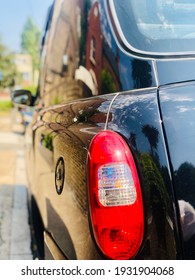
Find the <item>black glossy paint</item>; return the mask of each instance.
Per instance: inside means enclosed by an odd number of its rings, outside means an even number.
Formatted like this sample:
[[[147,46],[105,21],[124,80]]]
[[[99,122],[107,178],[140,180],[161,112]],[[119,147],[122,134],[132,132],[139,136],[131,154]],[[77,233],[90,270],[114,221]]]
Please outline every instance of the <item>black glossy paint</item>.
[[[178,203],[178,207],[180,208],[182,236],[184,251],[184,258],[189,259],[195,259],[195,209],[195,167],[194,148],[195,126],[195,82],[190,83],[184,83],[160,89],[160,97],[162,114],[170,157],[170,162],[172,169],[174,187]]]
[[[159,61],[158,60],[156,64],[157,66],[157,70],[159,82],[159,85],[164,85],[174,83],[179,83],[187,81],[191,81],[194,80],[195,76],[194,70],[195,68],[195,61],[194,59],[188,60],[190,59],[176,59],[178,60]]]
[[[91,99],[55,107],[43,111],[41,115],[41,122],[34,126],[35,142],[34,146],[35,150],[36,165],[38,169],[35,175],[35,182],[32,191],[35,197],[37,197],[42,214],[46,231],[49,232],[66,257],[69,259],[97,259],[101,258],[94,246],[92,239],[89,238],[90,234],[90,229],[88,223],[88,211],[86,181],[86,165],[87,151],[91,140],[96,133],[104,129],[108,108],[113,97],[111,94],[104,97],[95,97]],[[61,158],[63,158],[65,168],[64,181],[64,185],[61,191],[56,192],[56,169]]]
[[[40,89],[45,106],[54,105],[81,98],[91,97],[95,95],[99,95],[132,89],[136,89],[156,86],[155,76],[152,61],[132,56],[121,48],[115,38],[107,11],[107,6],[106,1],[97,1],[92,4],[91,1],[75,1],[71,2],[64,0],[60,10],[58,5],[56,9],[58,13],[58,20],[55,22],[55,9],[54,12],[54,23],[51,27],[51,36],[45,43],[42,59],[42,65]],[[82,24],[76,29],[79,21]],[[69,31],[74,29],[74,33]]]
[[[105,257],[98,251],[91,232],[88,214],[87,181],[86,182],[88,148],[93,137],[101,130],[107,129],[119,132],[127,142],[134,156],[140,178],[144,202],[145,224],[144,241],[135,259],[195,259],[195,249],[191,246],[194,236],[189,243],[183,240],[188,233],[181,223],[183,210],[181,200],[189,203],[195,208],[195,201],[193,188],[195,180],[194,173],[195,160],[193,149],[195,125],[194,120],[195,105],[194,84],[188,81],[195,80],[195,58],[188,56],[145,56],[125,47],[118,34],[106,0],[93,1],[87,0],[65,0],[56,2],[48,14],[47,27],[42,41],[41,56],[41,68],[39,92],[31,125],[27,129],[27,154],[28,172],[31,192],[39,208],[48,239],[54,241],[47,245],[51,254],[55,245],[67,259],[104,259]],[[58,164],[61,158],[64,163],[63,173],[58,170]]]
[[[108,125],[108,129],[114,130],[123,135],[128,143],[134,155],[138,168],[141,180],[142,190],[144,200],[145,226],[145,236],[142,248],[136,258],[163,259],[168,259],[177,258],[180,251],[179,246],[177,220],[175,209],[174,193],[170,174],[169,163],[166,156],[166,151],[160,117],[158,108],[157,91],[152,89],[138,92],[127,92],[118,96],[112,105],[111,114],[112,118]]]

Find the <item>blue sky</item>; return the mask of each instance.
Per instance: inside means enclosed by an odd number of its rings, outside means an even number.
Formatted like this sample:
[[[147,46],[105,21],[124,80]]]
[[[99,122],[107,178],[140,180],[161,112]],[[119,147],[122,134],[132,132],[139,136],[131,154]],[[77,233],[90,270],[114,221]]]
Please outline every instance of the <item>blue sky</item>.
[[[54,0],[0,0],[0,36],[4,44],[12,51],[16,52],[20,51],[20,38],[23,27],[28,17],[31,16],[33,20],[38,27],[42,31],[45,21],[45,18],[47,13],[47,9]]]

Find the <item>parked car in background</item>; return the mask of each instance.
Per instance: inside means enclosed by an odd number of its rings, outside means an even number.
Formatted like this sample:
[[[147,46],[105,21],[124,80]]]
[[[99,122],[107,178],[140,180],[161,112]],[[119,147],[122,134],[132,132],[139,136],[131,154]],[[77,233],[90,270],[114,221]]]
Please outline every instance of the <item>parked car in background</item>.
[[[191,0],[158,0],[154,1],[140,0],[100,0],[96,1],[84,0],[65,0],[54,2],[49,11],[41,48],[40,89],[31,123],[26,129],[26,152],[32,215],[36,216],[34,226],[39,238],[41,258],[61,259],[195,259],[195,154],[194,149],[195,129],[195,3]],[[21,99],[33,107],[30,92],[16,92],[12,99],[19,104]]]
[[[14,106],[12,110],[11,119],[11,121],[12,131],[16,133],[25,134],[26,128],[31,122],[34,111],[34,106],[28,106],[21,103],[22,104],[17,104],[14,100]],[[22,92],[22,96],[24,92],[24,90],[23,89]],[[17,90],[17,95],[19,92],[19,90]],[[19,101],[21,101],[21,98],[19,98]]]

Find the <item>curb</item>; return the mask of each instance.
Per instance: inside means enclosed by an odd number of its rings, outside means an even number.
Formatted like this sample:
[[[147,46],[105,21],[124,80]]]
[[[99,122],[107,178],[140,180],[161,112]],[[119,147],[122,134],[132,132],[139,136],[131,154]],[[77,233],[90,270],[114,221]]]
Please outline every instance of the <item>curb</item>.
[[[24,150],[18,150],[17,153],[16,165],[15,178],[15,184],[13,202],[12,216],[11,229],[11,240],[10,244],[11,250],[10,255],[10,259],[15,260],[32,260],[31,242],[31,238],[29,222],[28,203],[27,198],[28,200],[26,172],[24,157]]]
[[[27,197],[27,191],[26,186],[20,185],[16,185],[14,191],[13,206],[12,213],[11,230],[11,234],[10,249],[11,247],[10,258],[12,260],[31,260],[32,258],[31,247],[30,231],[28,223],[28,218]]]

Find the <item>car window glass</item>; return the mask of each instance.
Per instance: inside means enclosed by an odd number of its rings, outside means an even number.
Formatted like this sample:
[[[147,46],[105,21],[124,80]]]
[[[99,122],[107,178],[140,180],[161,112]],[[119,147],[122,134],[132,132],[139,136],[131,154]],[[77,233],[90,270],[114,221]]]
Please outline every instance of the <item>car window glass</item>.
[[[111,0],[109,3],[114,4],[114,8],[116,12],[121,30],[125,38],[132,48],[136,49],[143,52],[160,53],[176,53],[195,52],[195,2],[192,0],[125,0],[121,1],[115,0]]]

